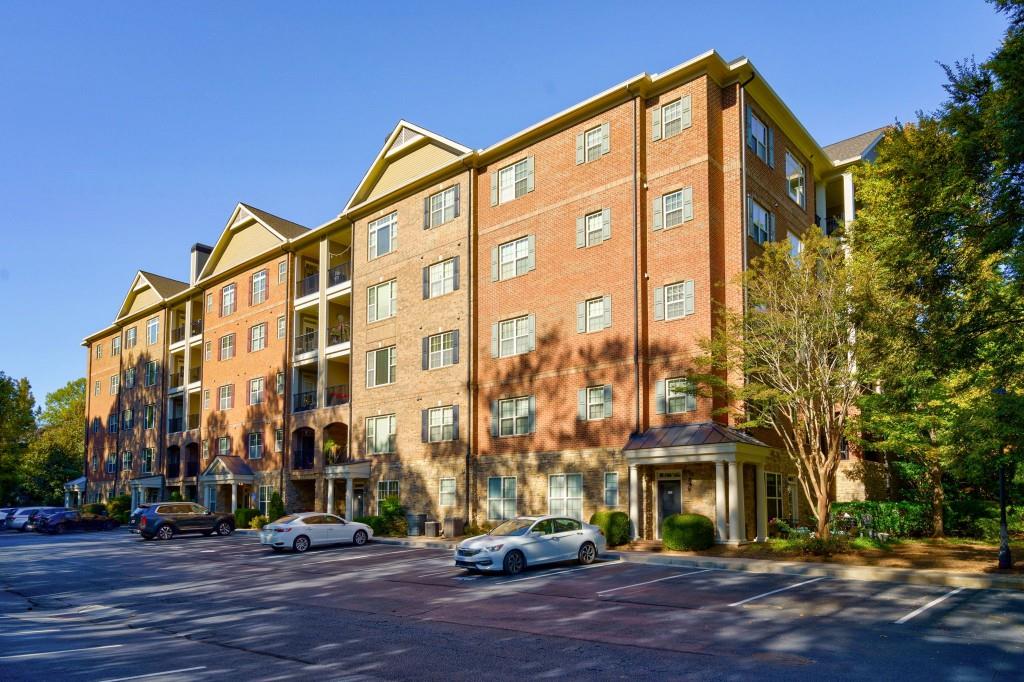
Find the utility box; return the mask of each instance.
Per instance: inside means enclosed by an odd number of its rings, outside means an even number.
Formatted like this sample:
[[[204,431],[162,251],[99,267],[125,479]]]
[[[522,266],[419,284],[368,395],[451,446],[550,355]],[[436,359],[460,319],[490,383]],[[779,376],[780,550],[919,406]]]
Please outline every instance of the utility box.
[[[436,521],[427,521],[424,525],[424,535],[427,537],[435,538],[439,536],[440,528],[441,524]]]
[[[443,527],[444,536],[448,538],[452,538],[464,535],[464,528],[465,524],[463,519],[456,517],[445,517]]]

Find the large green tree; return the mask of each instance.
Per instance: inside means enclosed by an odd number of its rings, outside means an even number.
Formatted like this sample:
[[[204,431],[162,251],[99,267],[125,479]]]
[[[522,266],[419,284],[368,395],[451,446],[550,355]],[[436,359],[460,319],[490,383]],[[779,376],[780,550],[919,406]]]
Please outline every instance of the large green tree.
[[[33,437],[36,425],[35,416],[35,403],[28,380],[24,378],[17,380],[0,371],[0,503],[9,503],[14,501],[18,491],[17,478],[20,461],[24,456]]]
[[[44,406],[39,415],[40,427],[20,462],[18,476],[21,492],[30,500],[55,504],[63,500],[63,483],[83,474],[84,468],[84,452],[86,380],[82,378],[71,381],[54,392],[47,394]]]

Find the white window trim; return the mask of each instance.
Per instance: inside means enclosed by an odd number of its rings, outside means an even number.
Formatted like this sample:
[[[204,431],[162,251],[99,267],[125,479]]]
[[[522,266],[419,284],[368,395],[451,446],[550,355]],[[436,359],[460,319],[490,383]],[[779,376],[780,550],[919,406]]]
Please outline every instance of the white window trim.
[[[366,450],[369,455],[387,454],[391,454],[395,452],[397,447],[397,422],[395,414],[386,414],[382,415],[374,415],[366,418],[365,424],[366,440]],[[384,422],[388,428],[388,449],[384,450],[377,450],[372,446],[370,425],[373,424],[373,432],[372,437],[374,441],[377,439],[377,423]]]
[[[498,281],[506,281],[529,273],[529,235],[528,235],[498,245]],[[512,273],[506,276],[504,272],[504,265],[507,263],[512,266]],[[503,258],[506,250],[510,251],[513,257],[507,261]],[[521,243],[524,247],[524,253],[520,257],[519,252]],[[520,263],[522,267],[520,272]]]
[[[367,287],[367,323],[373,323],[393,318],[397,315],[397,279],[393,279],[373,285]],[[381,297],[381,292],[387,292],[387,307],[384,316],[379,316]]]
[[[366,373],[366,384],[367,388],[373,388],[395,384],[397,380],[397,350],[395,345],[371,350],[366,353],[367,360]],[[388,372],[388,381],[384,382],[380,382],[376,374],[376,354],[382,352],[389,353]],[[373,383],[371,383],[371,369],[373,377]]]
[[[447,331],[429,336],[427,344],[428,358],[428,370],[438,369],[454,365],[455,343],[455,331]],[[435,339],[439,339],[440,349],[436,351],[433,350],[433,343]],[[447,349],[443,346],[446,338],[451,340],[451,346]],[[435,365],[435,355],[437,356],[438,361]]]
[[[673,377],[665,380],[665,414],[683,414],[696,411],[697,407],[697,401],[696,388],[691,381],[684,377]],[[677,393],[672,390],[673,384],[677,383],[684,384],[690,389],[690,393]],[[683,410],[672,410],[672,400],[683,400]]]
[[[452,405],[428,408],[427,419],[427,441],[430,443],[449,442],[454,441],[454,410]],[[436,413],[441,415],[440,422],[435,425],[433,418]],[[435,439],[433,435],[435,427],[439,430],[439,437]],[[450,429],[450,437],[445,438],[445,429]]]
[[[603,502],[605,507],[616,508],[620,506],[620,476],[618,472],[605,472],[603,478]],[[609,503],[608,498],[608,493],[612,490],[608,485],[608,476],[615,476],[615,499],[614,503]]]
[[[441,507],[453,507],[457,505],[457,482],[455,477],[441,477],[439,480],[439,488],[438,505]],[[444,489],[445,482],[451,482],[451,491],[446,493]],[[445,495],[451,495],[451,501],[446,503],[445,500]]]
[[[520,355],[530,352],[529,315],[519,316],[519,317],[498,321],[498,357],[502,358]],[[512,342],[511,352],[505,354],[504,349],[504,340],[508,340]],[[524,323],[526,330],[524,334],[519,334],[518,331],[520,320]],[[511,329],[512,333],[508,336],[504,336],[505,329]]]
[[[530,396],[516,396],[497,400],[498,417],[497,421],[498,425],[497,433],[499,438],[504,437],[518,437],[530,434],[530,416],[529,412],[530,404]],[[502,413],[502,406],[507,403],[512,403],[512,416],[508,417],[504,417]],[[512,420],[512,429],[510,433],[504,434],[501,427],[502,421]],[[519,407],[521,402],[525,402],[526,406],[526,413],[525,417],[519,414]],[[518,422],[522,419],[526,419],[526,425],[523,431],[517,431]]]
[[[398,216],[397,210],[368,223],[368,260],[373,260],[394,252],[396,247]],[[389,247],[388,251],[381,253],[378,248],[378,238],[379,230],[388,229],[389,237],[388,241]]]
[[[487,507],[486,514],[489,521],[507,520],[516,516],[518,511],[518,484],[516,476],[492,476],[487,478]],[[495,479],[501,480],[501,496],[492,498],[490,494],[490,482]],[[500,516],[492,516],[490,511],[492,505],[492,501],[499,502],[502,508]],[[511,497],[505,497],[505,482],[511,479],[515,495]],[[512,507],[512,511],[510,515],[505,513],[505,505],[511,501]]]
[[[582,522],[584,493],[583,487],[584,483],[582,473],[573,473],[549,474],[548,497],[548,514],[556,515],[562,517],[574,519]],[[570,476],[579,480],[579,497],[569,497],[569,480]],[[558,478],[562,478],[562,487],[563,493],[562,497],[557,498],[552,496],[552,482]],[[579,515],[575,516],[569,511],[568,506],[570,501],[578,501],[579,505]],[[562,512],[553,512],[552,500],[561,500],[563,507]]]

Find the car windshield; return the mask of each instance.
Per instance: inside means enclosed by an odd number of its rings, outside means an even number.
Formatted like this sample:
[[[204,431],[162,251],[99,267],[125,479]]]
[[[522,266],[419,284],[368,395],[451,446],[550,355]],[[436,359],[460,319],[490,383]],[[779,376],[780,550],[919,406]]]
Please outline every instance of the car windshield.
[[[523,536],[534,522],[534,519],[520,518],[507,520],[489,532],[488,534],[494,536]]]
[[[300,519],[299,515],[291,514],[282,517],[273,522],[277,524],[288,524],[296,520]]]

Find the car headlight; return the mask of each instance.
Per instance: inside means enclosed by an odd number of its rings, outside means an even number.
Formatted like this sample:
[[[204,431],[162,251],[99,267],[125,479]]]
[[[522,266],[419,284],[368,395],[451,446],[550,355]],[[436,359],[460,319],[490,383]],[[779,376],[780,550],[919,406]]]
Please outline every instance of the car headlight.
[[[486,545],[485,550],[489,552],[494,552],[502,550],[503,544],[497,544],[495,545],[487,546]]]

